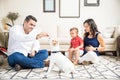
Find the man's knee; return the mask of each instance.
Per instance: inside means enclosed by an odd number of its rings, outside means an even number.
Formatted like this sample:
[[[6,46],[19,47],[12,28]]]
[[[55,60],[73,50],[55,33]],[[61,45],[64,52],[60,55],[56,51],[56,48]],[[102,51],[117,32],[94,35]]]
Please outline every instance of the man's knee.
[[[9,58],[6,60],[8,60],[8,64],[12,67],[14,67],[16,63],[16,59],[19,59],[17,57],[18,55],[17,52],[14,53],[7,57]]]
[[[45,49],[43,50],[38,51],[41,53],[47,53],[49,52]]]
[[[46,50],[44,50],[44,57],[47,58],[48,56],[48,51]]]
[[[15,52],[11,54],[11,55],[15,56],[21,53],[17,52]]]
[[[15,62],[16,60],[16,62],[20,59],[23,54],[18,52],[16,52],[12,54],[8,57],[8,62],[10,62],[10,60]],[[20,55],[21,55],[21,56],[20,57]]]
[[[40,50],[39,53],[42,54],[43,54],[44,58],[47,58],[48,56],[48,51],[46,50]]]
[[[12,54],[8,57],[8,61],[12,59],[15,59],[18,55],[18,53],[16,52]]]

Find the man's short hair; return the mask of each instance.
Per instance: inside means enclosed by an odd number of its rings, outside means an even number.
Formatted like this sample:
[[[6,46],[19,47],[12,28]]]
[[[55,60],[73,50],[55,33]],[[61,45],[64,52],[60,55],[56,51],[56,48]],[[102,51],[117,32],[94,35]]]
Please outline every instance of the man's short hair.
[[[25,19],[26,22],[29,22],[31,19],[35,21],[36,23],[37,21],[37,20],[34,16],[30,15],[28,15]]]

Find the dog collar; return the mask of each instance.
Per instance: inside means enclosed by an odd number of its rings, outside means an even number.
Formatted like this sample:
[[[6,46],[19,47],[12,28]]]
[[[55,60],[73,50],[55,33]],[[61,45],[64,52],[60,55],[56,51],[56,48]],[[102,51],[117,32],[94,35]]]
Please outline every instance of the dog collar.
[[[51,53],[57,53],[61,51],[59,51],[51,51]]]

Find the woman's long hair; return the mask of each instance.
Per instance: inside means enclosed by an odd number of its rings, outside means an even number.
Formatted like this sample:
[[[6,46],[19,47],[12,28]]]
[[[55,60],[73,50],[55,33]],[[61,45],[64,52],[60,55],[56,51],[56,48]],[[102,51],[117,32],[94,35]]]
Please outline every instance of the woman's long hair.
[[[94,20],[92,19],[89,19],[85,20],[85,22],[83,24],[87,23],[90,27],[90,31],[93,37],[95,37],[96,32],[99,32],[97,28],[97,26]],[[87,37],[89,34],[89,32],[85,32],[84,36]]]

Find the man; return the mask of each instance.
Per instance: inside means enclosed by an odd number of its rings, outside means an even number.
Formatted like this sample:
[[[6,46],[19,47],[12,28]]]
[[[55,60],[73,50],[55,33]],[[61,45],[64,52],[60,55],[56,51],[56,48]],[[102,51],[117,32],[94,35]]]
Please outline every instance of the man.
[[[43,32],[39,32],[39,35],[37,29],[35,29],[36,24],[37,20],[36,18],[31,15],[28,15],[25,19],[23,25],[17,25],[12,27],[9,32],[8,50],[8,52],[7,50],[9,56],[8,59],[8,63],[11,67],[15,67],[15,70],[19,70],[22,68],[20,67],[25,68],[42,68],[48,65],[47,62],[43,61],[48,57],[48,51],[46,50],[40,50],[39,51],[40,47],[39,43],[37,39],[41,38],[42,37],[48,36],[48,34]]]

